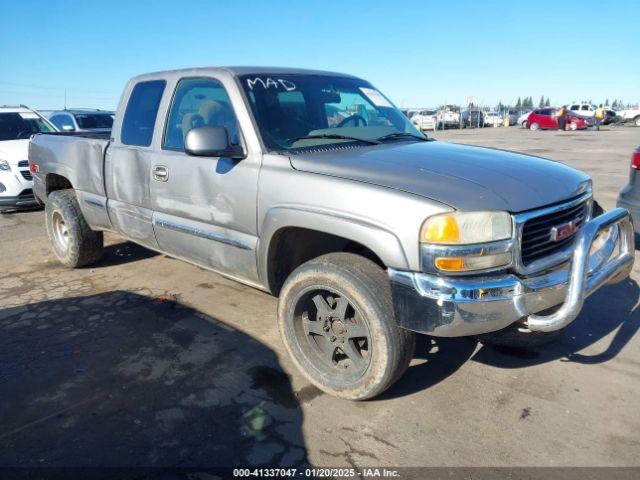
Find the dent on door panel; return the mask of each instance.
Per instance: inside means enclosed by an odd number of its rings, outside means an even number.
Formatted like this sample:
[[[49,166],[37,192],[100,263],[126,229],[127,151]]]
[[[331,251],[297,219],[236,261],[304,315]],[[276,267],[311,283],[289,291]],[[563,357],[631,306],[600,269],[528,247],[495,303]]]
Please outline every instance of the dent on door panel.
[[[108,203],[108,213],[114,228],[124,236],[134,241],[155,249],[159,248],[154,233],[152,223],[153,211],[149,206],[149,196],[150,156],[149,152],[134,148],[115,146],[107,151],[105,166],[105,174]]]
[[[116,200],[109,200],[108,205],[109,216],[115,229],[120,232],[129,239],[154,249],[158,249],[158,245],[154,233],[152,225],[152,211],[148,209],[121,202]]]
[[[158,242],[162,249],[178,257],[242,280],[250,284],[258,283],[255,252],[257,237],[220,227],[166,214],[155,212],[153,224]]]
[[[114,147],[112,152],[107,155],[107,162],[110,168],[110,173],[106,177],[108,198],[113,198],[133,205],[144,206],[148,204],[149,194],[148,179],[150,174],[149,167],[149,163],[144,152],[134,148],[130,148]]]

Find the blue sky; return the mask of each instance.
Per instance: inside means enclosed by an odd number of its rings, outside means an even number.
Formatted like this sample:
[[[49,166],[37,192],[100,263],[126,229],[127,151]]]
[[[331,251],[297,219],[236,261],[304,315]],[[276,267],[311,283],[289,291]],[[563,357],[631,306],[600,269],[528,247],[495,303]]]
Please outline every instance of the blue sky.
[[[74,1],[0,0],[0,103],[25,103],[41,109],[62,108],[66,89],[68,106],[114,108],[127,78],[140,73],[174,68],[213,65],[274,65],[325,69],[355,74],[372,82],[399,106],[435,106],[442,103],[463,103],[471,95],[480,103],[514,102],[518,96],[532,96],[536,104],[541,95],[549,96],[554,104],[589,98],[596,102],[619,97],[626,102],[640,102],[640,1],[515,1],[329,1],[212,1]]]

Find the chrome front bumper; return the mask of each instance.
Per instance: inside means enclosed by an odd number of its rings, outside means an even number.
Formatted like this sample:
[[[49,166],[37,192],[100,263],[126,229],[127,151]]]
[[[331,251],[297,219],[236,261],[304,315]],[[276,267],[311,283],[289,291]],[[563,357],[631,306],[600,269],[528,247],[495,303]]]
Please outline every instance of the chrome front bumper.
[[[617,208],[585,223],[577,235],[573,245],[573,254],[570,262],[554,270],[526,277],[509,274],[466,277],[445,277],[429,274],[389,269],[396,320],[404,328],[435,336],[449,337],[475,335],[501,329],[520,319],[525,319],[530,331],[552,331],[560,329],[572,322],[580,312],[585,298],[605,284],[619,282],[628,276],[633,266],[634,258],[634,234],[632,222],[628,210]],[[599,249],[590,254],[591,247],[599,233],[611,227],[611,234]],[[545,315],[539,313],[553,307],[559,307],[555,312]]]

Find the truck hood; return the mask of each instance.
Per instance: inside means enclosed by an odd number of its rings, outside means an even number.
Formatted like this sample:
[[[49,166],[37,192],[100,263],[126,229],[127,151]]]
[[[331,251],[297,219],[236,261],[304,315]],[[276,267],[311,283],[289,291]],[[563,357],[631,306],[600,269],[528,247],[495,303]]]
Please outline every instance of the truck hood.
[[[11,165],[13,166],[17,165],[19,161],[28,159],[28,153],[29,139],[21,139],[17,140],[12,140],[0,141],[0,159],[5,160]]]
[[[591,188],[591,180],[586,174],[557,162],[532,156],[499,150],[434,141],[429,142],[401,143],[349,149],[297,154],[290,158],[292,167],[300,171],[329,175],[395,189],[426,197],[463,211],[501,210],[515,213],[562,201],[577,196]]]

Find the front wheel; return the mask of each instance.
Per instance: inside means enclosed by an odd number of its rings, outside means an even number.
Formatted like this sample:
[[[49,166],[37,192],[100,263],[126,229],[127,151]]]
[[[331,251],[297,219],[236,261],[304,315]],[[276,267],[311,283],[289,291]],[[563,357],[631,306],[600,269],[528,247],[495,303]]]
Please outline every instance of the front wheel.
[[[570,130],[572,131],[576,131],[578,127],[578,126],[576,122],[571,122],[570,125]]]
[[[395,321],[388,278],[383,269],[368,259],[349,253],[332,253],[314,259],[302,265],[291,274],[283,287],[278,305],[278,325],[285,345],[295,364],[308,380],[325,392],[344,399],[359,400],[371,398],[385,391],[405,372],[412,358],[415,346],[415,333],[398,328]]]
[[[640,127],[640,116],[637,116],[636,118],[635,116],[634,123],[636,127]]]
[[[530,124],[530,130],[535,131],[539,130],[539,124],[535,122],[534,122]]]
[[[101,257],[103,248],[103,233],[92,230],[87,223],[81,211],[74,191],[70,189],[54,191],[50,194],[45,205],[46,226],[49,239],[54,253],[60,262],[64,265],[72,268],[76,268],[94,263]]]

